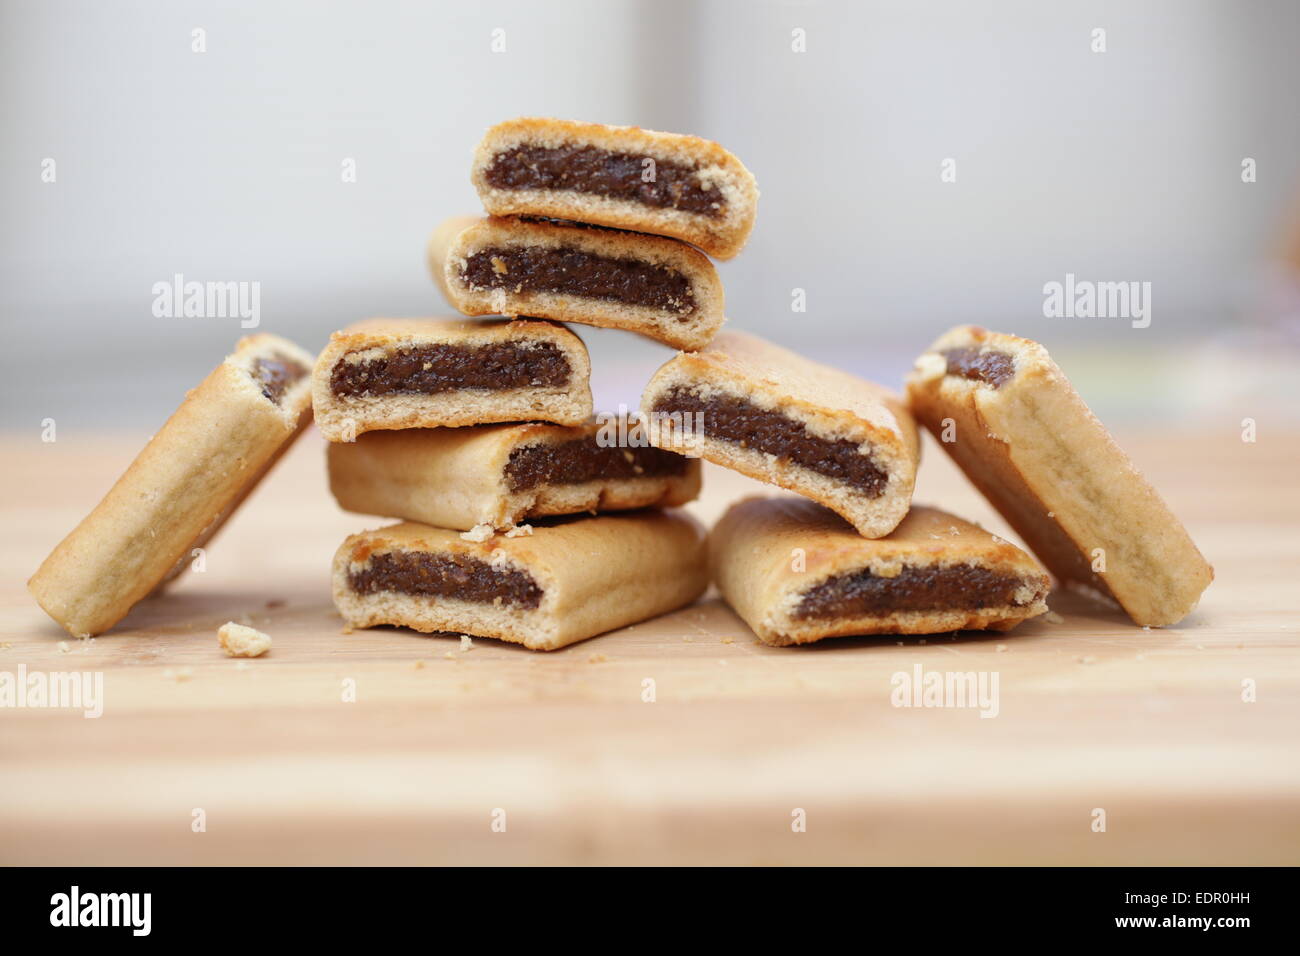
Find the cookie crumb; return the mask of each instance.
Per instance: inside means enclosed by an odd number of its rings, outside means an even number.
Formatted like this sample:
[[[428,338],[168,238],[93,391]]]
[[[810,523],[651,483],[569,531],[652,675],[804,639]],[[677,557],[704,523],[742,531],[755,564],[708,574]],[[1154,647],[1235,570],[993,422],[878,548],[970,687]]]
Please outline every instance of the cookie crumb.
[[[70,651],[70,647],[68,641],[60,641],[58,644],[58,652],[61,654],[68,654]]]
[[[468,635],[460,635],[460,652],[466,652],[472,650],[475,646],[470,636]]]
[[[1005,644],[997,644],[995,649],[997,653],[1005,652],[1009,647]]]
[[[481,543],[493,537],[495,533],[495,529],[489,524],[478,524],[468,531],[460,533],[459,537],[463,540],[476,543]]]
[[[228,622],[217,631],[218,643],[228,657],[257,657],[266,653],[271,647],[272,642],[270,636],[251,627],[233,622]]]
[[[413,669],[423,669],[425,666],[425,662],[422,660],[416,660],[413,665]]]
[[[346,625],[341,629],[340,633],[344,635],[350,635],[354,633],[354,629],[350,625]]]
[[[1048,611],[1043,617],[1046,622],[1053,624],[1061,624],[1065,622],[1065,619],[1059,614],[1053,611]]]
[[[532,526],[527,524],[523,524],[514,526],[507,531],[505,536],[508,538],[513,538],[527,536],[531,536],[534,530]]]
[[[190,680],[192,676],[192,669],[188,667],[183,667],[176,670],[169,669],[164,669],[162,677],[180,683]]]
[[[602,654],[594,654],[589,657],[587,662],[590,664],[603,663],[608,661],[607,655]]]
[[[1078,658],[1078,662],[1082,664],[1089,665],[1095,663],[1097,659],[1092,656],[1085,656]]]
[[[730,644],[734,643],[734,638],[730,636],[723,636],[721,639],[721,643],[726,644]]]
[[[459,660],[458,655],[451,651],[447,651],[444,655],[445,658],[450,660],[457,661]]]

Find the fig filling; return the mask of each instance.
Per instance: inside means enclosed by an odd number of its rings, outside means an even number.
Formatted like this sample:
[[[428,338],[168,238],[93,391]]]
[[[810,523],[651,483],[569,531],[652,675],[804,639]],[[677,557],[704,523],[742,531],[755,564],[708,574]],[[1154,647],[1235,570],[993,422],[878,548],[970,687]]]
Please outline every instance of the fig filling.
[[[260,386],[263,396],[275,404],[280,404],[286,391],[293,385],[307,376],[310,372],[304,365],[280,353],[272,353],[271,355],[257,358],[252,362],[249,373],[254,382]]]
[[[658,208],[675,209],[716,218],[724,213],[726,205],[717,186],[701,186],[696,167],[639,155],[610,151],[587,145],[570,144],[557,147],[521,145],[495,155],[485,171],[486,183],[497,189],[572,191],[638,203]],[[654,176],[645,175],[652,168]]]
[[[506,289],[518,292],[564,294],[663,310],[685,317],[695,311],[696,303],[689,279],[676,270],[642,261],[603,257],[572,247],[534,247],[487,248],[469,256],[461,274],[464,281],[475,291]]]
[[[846,617],[907,611],[975,610],[992,607],[1024,606],[1014,598],[1024,583],[1021,578],[1000,573],[968,563],[945,566],[907,566],[896,577],[879,577],[866,569],[834,576],[806,591],[793,613],[796,619]]]
[[[495,567],[468,554],[392,551],[372,556],[368,564],[360,570],[349,570],[349,586],[355,593],[364,595],[385,592],[424,597],[450,597],[469,602],[487,604],[499,603],[527,609],[539,607],[543,592],[530,574],[518,569]]]
[[[331,373],[330,386],[333,394],[344,397],[401,394],[434,394],[456,389],[481,389],[500,390],[540,386],[563,387],[570,382],[571,369],[567,358],[558,346],[550,342],[515,342],[484,345],[431,344],[397,349],[383,356],[354,362],[338,361]]]
[[[529,490],[543,484],[577,484],[600,479],[623,479],[677,476],[684,474],[687,459],[675,453],[652,447],[601,447],[594,436],[565,442],[528,445],[511,451],[504,473],[511,491]]]
[[[981,351],[976,348],[957,348],[948,350],[942,353],[947,362],[947,374],[986,383],[998,388],[1014,377],[1016,370],[1014,359],[1011,355],[997,350]]]
[[[871,457],[860,452],[858,444],[845,439],[833,440],[816,436],[802,423],[773,410],[761,408],[745,399],[719,394],[704,399],[695,391],[679,387],[668,391],[656,401],[653,411],[662,415],[687,415],[702,414],[703,435],[775,456],[821,475],[846,484],[870,497],[881,497],[888,484],[888,474]]]

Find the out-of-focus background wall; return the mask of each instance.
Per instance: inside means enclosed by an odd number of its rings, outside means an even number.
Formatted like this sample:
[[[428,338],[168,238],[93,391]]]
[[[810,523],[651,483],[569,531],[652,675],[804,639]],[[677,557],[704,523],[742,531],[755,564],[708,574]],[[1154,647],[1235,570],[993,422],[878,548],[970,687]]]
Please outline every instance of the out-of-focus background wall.
[[[173,279],[260,282],[261,326],[319,349],[333,330],[363,316],[446,313],[422,260],[425,237],[442,218],[478,208],[467,177],[471,150],[487,125],[520,114],[555,115],[694,133],[723,142],[753,169],[763,193],[756,232],[740,258],[721,265],[732,323],[896,386],[919,350],[950,324],[972,321],[1044,340],[1100,412],[1144,418],[1218,414],[1229,420],[1293,400],[1300,217],[1300,5],[1286,0],[1243,2],[666,2],[659,0],[452,3],[170,2],[6,2],[0,8],[0,207],[3,219],[3,427],[35,430],[49,416],[64,429],[155,426],[241,335],[238,319],[155,317],[153,284]],[[1044,318],[1044,285],[1070,273],[1080,280],[1150,282],[1150,327],[1122,318]],[[599,404],[630,403],[668,350],[625,333],[580,330],[592,350]],[[792,312],[794,289],[804,289],[806,312]]]

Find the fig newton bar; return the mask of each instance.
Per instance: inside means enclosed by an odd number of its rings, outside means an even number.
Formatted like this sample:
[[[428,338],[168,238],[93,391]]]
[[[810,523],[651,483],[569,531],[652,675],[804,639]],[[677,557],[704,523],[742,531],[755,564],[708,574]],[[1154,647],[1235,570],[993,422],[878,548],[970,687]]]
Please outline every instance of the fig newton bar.
[[[908,394],[914,415],[938,437],[943,437],[945,419],[955,426],[941,445],[1052,573],[1065,584],[1116,600],[1138,625],[1171,626],[1189,614],[1214,575],[1183,526],[1090,410],[1043,346],[1033,341],[963,325],[944,334],[919,358],[908,380]]]
[[[886,535],[903,519],[911,499],[919,453],[916,428],[904,405],[888,390],[741,332],[722,332],[701,352],[680,354],[661,367],[646,387],[640,409],[649,439],[664,448],[687,452],[818,501],[845,517],[867,538]]]
[[[734,505],[713,528],[709,542],[711,571],[725,600],[765,643],[776,645],[804,644],[830,637],[875,634],[931,634],[967,629],[1006,630],[1045,611],[1050,579],[1024,551],[969,523],[932,507],[913,506],[901,524],[887,537],[866,540],[836,514],[810,501],[792,497],[751,498]],[[791,560],[795,553],[803,555],[799,564]]]
[[[755,220],[758,192],[754,177],[735,156],[715,143],[692,136],[625,127],[541,118],[518,118],[490,128],[475,152],[471,177],[487,212],[495,216],[527,216],[563,219],[669,237],[690,243],[718,259],[735,257],[746,242]]]
[[[76,638],[97,635],[117,624],[134,605],[187,567],[194,549],[206,545],[311,419],[309,375],[313,357],[288,340],[264,333],[241,339],[232,353],[190,393],[91,513],[55,548],[28,583],[29,590],[48,614]]]
[[[335,333],[317,361],[312,376],[312,394],[318,427],[329,441],[348,441],[367,431],[535,420],[577,425],[591,415],[590,364],[585,347],[577,336],[559,325],[538,321],[436,319],[372,319]]]
[[[651,510],[573,519],[553,519],[520,536],[495,535],[484,540],[469,540],[454,531],[410,522],[349,537],[336,553],[333,576],[334,603],[350,626],[399,625],[427,633],[446,631],[505,640],[537,650],[551,650],[677,609],[695,601],[708,586],[703,530],[692,518],[681,513]]]
[[[360,436],[356,442],[329,445],[330,488],[343,509],[466,530],[482,525],[506,529],[528,519],[556,515],[682,505],[696,498],[700,487],[700,463],[655,447],[627,447],[604,443],[614,425],[591,422],[576,427],[533,423],[373,432]]]
[[[580,225],[492,218],[457,218],[445,223],[432,237],[429,248],[430,268],[449,302],[466,315],[524,315],[638,332],[678,348],[699,348],[706,344],[724,320],[723,288],[711,261],[696,249],[675,240]]]

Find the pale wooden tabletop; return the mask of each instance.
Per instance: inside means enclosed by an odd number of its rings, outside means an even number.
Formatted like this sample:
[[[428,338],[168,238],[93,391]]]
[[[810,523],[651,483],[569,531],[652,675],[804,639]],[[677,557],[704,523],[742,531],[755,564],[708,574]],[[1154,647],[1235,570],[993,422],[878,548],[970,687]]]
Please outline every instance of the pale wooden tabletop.
[[[1218,574],[1199,611],[1176,629],[1142,631],[1117,614],[1060,593],[1050,601],[1063,622],[1036,621],[1006,635],[838,640],[790,650],[757,646],[747,628],[717,600],[546,655],[481,639],[463,653],[458,640],[387,629],[344,634],[329,601],[327,567],[344,535],[383,521],[339,512],[324,486],[322,441],[310,431],[210,548],[204,573],[189,572],[166,596],[143,603],[118,629],[91,642],[70,641],[27,597],[25,579],[135,455],[143,436],[65,435],[48,445],[35,433],[4,438],[0,604],[0,670],[103,672],[104,714],[95,720],[70,710],[0,708],[0,863],[859,863],[1300,864],[1300,666],[1297,662],[1297,581],[1300,575],[1299,435],[1271,436],[1251,444],[1228,423],[1216,431],[1118,436],[1184,520]],[[891,705],[892,674],[924,670],[997,672],[1001,712],[991,720],[970,709],[906,709]],[[1007,535],[1006,527],[930,443],[917,496]],[[246,615],[275,639],[270,656],[240,664],[218,651],[216,627]],[[696,512],[706,521],[754,485],[711,468]],[[346,679],[356,682],[356,702],[341,700]],[[1244,680],[1256,684],[1256,702],[1243,702]],[[645,679],[654,680],[655,702],[642,701]]]

